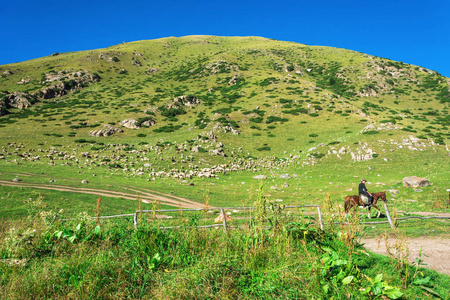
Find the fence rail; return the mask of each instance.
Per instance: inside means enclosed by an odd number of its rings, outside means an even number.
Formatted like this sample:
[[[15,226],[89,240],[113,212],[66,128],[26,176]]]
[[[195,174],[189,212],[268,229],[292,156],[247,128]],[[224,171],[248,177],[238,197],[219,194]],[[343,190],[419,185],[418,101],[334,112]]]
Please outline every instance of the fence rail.
[[[220,214],[222,217],[222,224],[218,224],[201,226],[194,226],[200,228],[207,228],[218,227],[222,226],[226,232],[229,228],[240,228],[244,226],[229,226],[227,223],[225,210],[255,210],[255,207],[212,207],[207,209],[213,209],[220,210]],[[138,227],[138,213],[153,213],[170,212],[201,211],[205,211],[205,208],[200,208],[198,209],[175,209],[153,210],[139,210],[134,213],[134,226],[136,230]],[[312,207],[316,207],[318,211],[319,224],[321,229],[323,230],[322,214],[319,205],[300,205],[298,206],[284,206],[284,208],[297,208]],[[161,229],[179,228],[183,226],[170,226],[168,227],[161,227]]]
[[[210,228],[223,227],[225,231],[229,229],[238,228],[243,228],[246,226],[230,226],[227,221],[225,210],[238,210],[242,211],[247,210],[255,210],[255,207],[208,207],[210,208],[186,209],[172,209],[150,210],[140,210],[133,212],[135,213],[108,216],[90,217],[93,219],[106,219],[122,217],[128,217],[133,216],[134,229],[138,229],[138,214],[143,213],[153,213],[176,212],[184,212],[205,211],[205,209],[212,210],[219,210],[222,217],[222,224],[217,224],[198,226],[192,226],[190,227],[203,228]],[[304,208],[313,207],[317,208],[318,216],[318,222],[320,227],[323,231],[324,225],[329,225],[328,223],[324,223],[322,219],[322,214],[319,205],[299,205],[297,206],[284,206],[284,208],[292,209],[293,208]],[[379,221],[361,222],[361,224],[376,225],[389,223],[392,229],[396,227],[392,220],[386,204],[385,206],[386,216],[388,220],[386,221]],[[450,219],[450,216],[429,216],[425,217],[417,216],[408,216],[406,217],[396,218],[397,221],[412,219],[419,219],[423,220],[428,219]],[[160,229],[187,228],[185,226],[167,226],[165,227],[160,227]],[[351,223],[347,222],[333,222],[333,224],[342,224],[347,225]],[[64,222],[71,219],[63,219]],[[266,226],[266,228],[270,228],[270,226]]]

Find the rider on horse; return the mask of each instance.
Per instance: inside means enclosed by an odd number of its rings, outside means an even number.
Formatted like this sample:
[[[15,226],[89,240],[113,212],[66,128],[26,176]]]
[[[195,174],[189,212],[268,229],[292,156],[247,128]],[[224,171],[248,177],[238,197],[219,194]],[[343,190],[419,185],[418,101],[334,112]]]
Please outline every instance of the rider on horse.
[[[372,195],[367,189],[365,185],[366,181],[365,179],[362,179],[361,183],[359,185],[358,189],[360,197],[363,195],[367,196],[369,200],[369,207],[373,206],[372,205],[373,198]]]

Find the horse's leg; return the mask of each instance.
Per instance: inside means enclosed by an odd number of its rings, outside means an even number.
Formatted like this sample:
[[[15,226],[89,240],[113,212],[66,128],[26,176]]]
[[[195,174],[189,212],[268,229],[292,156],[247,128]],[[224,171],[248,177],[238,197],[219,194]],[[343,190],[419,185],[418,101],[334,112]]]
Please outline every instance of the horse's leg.
[[[368,219],[371,219],[371,207],[368,207]]]
[[[373,204],[372,206],[376,208],[378,211],[377,218],[379,218],[381,214],[381,212],[379,208],[375,205]]]

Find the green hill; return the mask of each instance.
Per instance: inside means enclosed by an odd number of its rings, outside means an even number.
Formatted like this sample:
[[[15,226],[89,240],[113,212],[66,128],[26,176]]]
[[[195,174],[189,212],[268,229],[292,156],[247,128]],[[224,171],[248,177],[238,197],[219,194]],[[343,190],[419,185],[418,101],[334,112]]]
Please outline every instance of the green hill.
[[[406,237],[447,235],[448,219],[401,222],[392,230],[388,224],[362,224],[367,215],[351,214],[344,219],[342,206],[346,195],[357,194],[357,185],[364,177],[371,192],[385,191],[392,219],[421,212],[448,213],[449,165],[449,79],[431,70],[344,49],[310,46],[255,37],[194,36],[127,43],[90,51],[59,53],[26,62],[0,66],[0,293],[6,299],[72,298],[117,299],[396,299],[426,298],[448,299],[448,276],[423,268],[422,250],[412,266]],[[252,207],[256,210],[227,209],[229,230],[199,229],[198,225],[213,227],[220,207]],[[371,253],[360,244],[360,236],[375,237],[387,247],[389,258]],[[156,212],[135,214],[139,227],[133,227],[133,212],[143,209],[204,207],[201,211]],[[418,188],[403,187],[402,179],[407,176],[425,177],[432,185]],[[284,205],[320,204],[325,230],[317,228],[316,207],[287,210]],[[123,218],[98,218],[127,213]],[[179,229],[165,230],[168,225]]]
[[[0,66],[1,79],[0,120],[0,156],[1,178],[11,180],[14,172],[35,174],[26,180],[37,183],[48,183],[48,179],[67,180],[66,184],[79,185],[82,179],[89,179],[91,186],[139,185],[204,201],[205,194],[210,193],[212,204],[239,203],[248,194],[255,175],[266,174],[273,185],[270,194],[288,201],[317,201],[328,191],[337,202],[363,177],[376,184],[373,189],[399,188],[403,177],[413,175],[427,177],[442,193],[448,186],[448,151],[445,145],[449,139],[449,79],[434,71],[362,53],[336,48],[311,46],[256,37],[189,36],[119,44],[105,49],[57,54],[20,63]],[[194,183],[199,189],[186,188],[187,183]],[[289,174],[290,180],[279,178],[284,173]],[[280,187],[285,181],[289,187]]]

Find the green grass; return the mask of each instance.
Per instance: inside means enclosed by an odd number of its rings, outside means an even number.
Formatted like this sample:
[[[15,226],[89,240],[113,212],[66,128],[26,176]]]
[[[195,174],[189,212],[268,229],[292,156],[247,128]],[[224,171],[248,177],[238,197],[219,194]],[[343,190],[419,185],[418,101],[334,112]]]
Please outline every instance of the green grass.
[[[448,167],[448,79],[435,72],[410,65],[343,49],[310,46],[255,37],[232,37],[192,36],[120,44],[103,49],[66,53],[0,67],[13,75],[0,77],[0,101],[7,94],[17,91],[38,92],[51,84],[42,84],[46,73],[84,71],[99,75],[101,79],[67,95],[50,99],[40,99],[25,111],[6,106],[7,114],[0,117],[0,180],[22,179],[22,184],[48,185],[50,180],[56,180],[55,185],[125,192],[125,188],[147,189],[217,206],[253,206],[261,185],[254,175],[265,175],[264,195],[268,200],[291,205],[312,204],[327,205],[328,194],[333,205],[342,205],[346,195],[355,194],[360,178],[367,178],[370,192],[398,190],[397,194],[388,193],[388,207],[400,215],[419,211],[450,212],[447,206],[450,174]],[[248,255],[248,241],[254,233],[237,233],[229,239],[215,232],[175,232],[174,244],[185,233],[193,245],[195,237],[217,239],[204,256],[192,255],[196,266],[172,264],[168,272],[160,270],[150,279],[147,266],[135,274],[123,272],[107,277],[116,266],[125,271],[131,266],[112,255],[134,256],[112,247],[111,253],[90,249],[89,243],[60,246],[74,255],[67,259],[69,269],[58,269],[64,260],[61,256],[53,261],[47,256],[15,274],[18,281],[3,276],[2,288],[7,289],[11,298],[19,298],[34,289],[36,297],[57,297],[74,290],[74,298],[84,298],[94,290],[99,298],[120,297],[161,297],[165,293],[170,298],[215,297],[234,298],[241,294],[248,298],[259,298],[263,292],[273,298],[327,298],[314,282],[309,293],[291,286],[304,286],[307,267],[294,268],[286,259],[285,265],[267,264],[267,268],[258,265],[280,255],[281,246],[291,248],[296,243],[283,235],[280,245],[273,241],[267,251],[254,248],[247,265],[239,269],[235,260],[239,252]],[[48,209],[56,212],[63,208],[70,218],[82,212],[95,215],[97,196],[93,195],[26,188],[0,186],[0,214],[6,234],[10,222],[22,222],[29,210],[24,201],[41,197]],[[150,118],[156,122],[154,126],[132,129],[107,137],[92,137],[88,132],[101,129],[107,124],[118,127],[124,119],[146,120]],[[448,223],[431,221],[399,223],[408,236],[425,235],[443,235]],[[103,197],[102,214],[132,213],[139,205],[137,200]],[[197,177],[157,176],[158,172],[186,173],[222,165],[227,171],[216,173],[214,178]],[[112,265],[108,267],[99,263],[104,281],[89,272],[58,280],[52,270],[65,274],[81,272],[87,266],[95,268],[103,256],[110,258]],[[433,184],[418,191],[402,187],[402,178],[412,175],[426,178]],[[40,277],[30,275],[35,267],[56,280],[48,296],[44,296],[47,282],[39,282]],[[184,95],[200,99],[200,104],[189,106],[174,105],[174,99]],[[372,152],[370,161],[354,161],[350,152],[363,155],[369,148]],[[375,228],[367,227],[362,233],[372,237],[385,229],[384,224]],[[76,262],[76,251],[92,257],[93,261]],[[30,283],[17,290],[12,286],[30,276]],[[109,248],[107,233],[95,246]],[[306,260],[296,247],[292,259]],[[102,233],[115,226],[113,222],[102,225]],[[217,259],[210,259],[214,249],[221,249]],[[212,151],[221,148],[226,156],[213,155]],[[30,84],[16,84],[24,77],[31,79]],[[180,250],[174,248],[163,248],[174,255]],[[119,288],[112,282],[123,280],[125,284]],[[178,285],[191,287],[192,291],[178,289]],[[130,221],[122,220],[125,233]],[[141,243],[139,239],[126,241],[134,245]],[[359,94],[376,91],[374,97]],[[347,285],[338,295],[348,290],[355,291]],[[193,252],[200,251],[190,244]],[[398,279],[391,280],[399,287]],[[136,66],[136,58],[143,66]],[[153,205],[141,204],[147,209]]]
[[[188,298],[208,298],[212,299],[235,298],[257,299],[262,298],[280,299],[293,298],[327,298],[332,296],[338,299],[387,297],[393,299],[401,295],[407,298],[424,294],[422,287],[445,299],[448,295],[448,276],[379,255],[366,253],[357,242],[358,226],[328,228],[323,232],[310,224],[307,216],[293,221],[283,213],[283,209],[267,202],[260,191],[255,200],[257,208],[247,223],[246,229],[228,231],[209,229],[189,229],[200,220],[192,217],[178,216],[184,229],[160,230],[154,223],[142,222],[137,231],[133,229],[131,220],[99,221],[91,220],[81,216],[71,221],[60,221],[36,205],[21,222],[3,222],[0,228],[0,255],[2,259],[0,266],[0,290],[5,299],[22,298],[51,298],[66,297],[68,293],[75,298],[167,298],[171,299]],[[332,211],[325,211],[324,218],[334,218]],[[272,229],[263,229],[261,225],[272,225]]]

